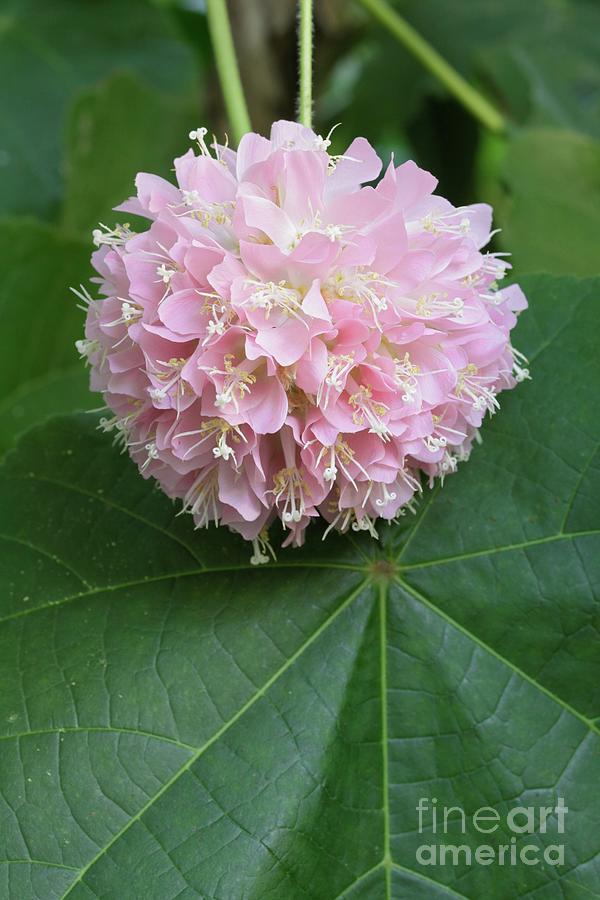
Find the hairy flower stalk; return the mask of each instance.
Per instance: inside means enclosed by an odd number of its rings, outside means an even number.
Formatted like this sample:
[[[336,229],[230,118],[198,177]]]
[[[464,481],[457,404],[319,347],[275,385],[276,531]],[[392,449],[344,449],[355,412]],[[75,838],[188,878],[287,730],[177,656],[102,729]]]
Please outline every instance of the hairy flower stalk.
[[[378,182],[382,163],[366,140],[358,137],[340,157],[328,155],[329,142],[301,124],[276,122],[269,138],[246,133],[236,151],[206,140],[205,128],[191,133],[198,149],[174,161],[177,185],[143,172],[136,178],[137,194],[118,209],[149,219],[149,229],[136,235],[128,224],[96,229],[93,262],[99,276],[99,300],[78,291],[87,311],[86,334],[77,349],[91,366],[91,388],[102,392],[110,414],[99,424],[127,448],[145,478],[154,477],[169,496],[180,499],[199,527],[222,523],[253,543],[252,563],[267,562],[272,553],[267,530],[278,520],[285,544],[301,545],[310,520],[323,515],[330,528],[364,530],[377,537],[376,519],[391,520],[405,511],[421,488],[421,473],[431,482],[452,473],[468,455],[485,415],[497,411],[499,393],[528,377],[526,359],[510,345],[510,333],[527,301],[518,287],[497,288],[509,265],[504,256],[483,250],[491,235],[491,208],[484,204],[456,208],[434,192],[437,180],[412,162],[389,166]]]

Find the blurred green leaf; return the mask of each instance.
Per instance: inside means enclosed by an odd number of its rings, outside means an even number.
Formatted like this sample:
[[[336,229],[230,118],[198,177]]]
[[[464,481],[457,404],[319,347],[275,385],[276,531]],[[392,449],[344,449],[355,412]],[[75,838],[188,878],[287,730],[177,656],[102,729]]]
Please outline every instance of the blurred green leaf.
[[[68,287],[88,279],[90,249],[86,243],[65,236],[52,227],[25,220],[0,222],[0,313],[2,324],[2,350],[0,360],[0,452],[10,446],[16,436],[33,423],[53,413],[98,406],[87,387],[88,375],[75,350],[74,341],[82,335],[84,317]]]
[[[540,22],[504,45],[492,48],[484,55],[477,56],[481,68],[517,122],[530,125],[554,125],[600,138],[600,7],[587,7],[584,3],[573,0],[569,3],[554,4],[548,1],[548,10],[540,10]]]
[[[391,0],[404,18],[465,76],[479,85],[515,122],[554,125],[600,136],[600,6],[580,0],[531,0],[525,4],[519,0],[452,0]],[[405,145],[407,128],[423,109],[428,96],[443,96],[443,89],[398,42],[365,18],[368,28],[363,39],[350,46],[344,58],[339,62],[325,93],[325,114],[342,120],[348,133],[364,133],[377,144],[395,128],[398,144]],[[446,121],[440,135],[431,134],[431,139],[439,141],[441,150],[446,152],[446,138],[453,126]],[[434,119],[439,113],[439,109],[425,110]],[[459,132],[463,127],[459,119],[455,127]]]
[[[323,118],[324,126],[330,122],[341,122],[340,127],[334,132],[335,146],[341,152],[357,134],[364,135],[380,149],[404,143],[404,129],[417,112],[431,85],[431,77],[416,60],[401,47],[395,39],[379,28],[377,32],[351,45],[348,51],[334,66],[316,109],[317,117]]]
[[[278,562],[259,569],[248,564],[249,546],[223,528],[200,531],[140,475],[88,416],[55,419],[25,436],[0,471],[0,682],[5,686],[0,698],[0,895],[22,900],[249,898],[264,900],[381,900],[385,898],[572,898],[597,895],[600,884],[599,780],[600,766],[596,589],[600,578],[598,511],[600,500],[600,357],[597,352],[599,281],[537,277],[524,283],[531,305],[518,324],[517,345],[530,356],[533,378],[503,399],[503,411],[483,428],[484,444],[443,488],[427,494],[417,517],[383,529],[380,545],[363,535],[333,535],[323,544],[315,524],[303,549],[282,551]],[[414,854],[420,845],[509,846],[514,837],[517,849],[565,843],[565,865],[466,865],[420,866]],[[420,834],[416,809],[420,797],[462,809],[470,817],[484,805],[498,811],[498,829],[483,835],[452,811],[446,836],[427,814]],[[516,806],[555,807],[559,796],[569,809],[564,836],[552,815],[539,833],[514,834],[505,818]]]
[[[582,276],[596,274],[599,270],[600,200],[600,142],[583,135],[567,131],[540,128],[523,131],[511,142],[503,166],[502,178],[507,188],[508,196],[498,209],[498,222],[503,228],[501,244],[512,253],[512,262],[518,274],[528,271],[545,271],[555,273],[570,273]]]
[[[191,51],[175,34],[168,15],[143,0],[51,0],[5,0],[0,23],[0,212],[33,212],[48,219],[57,212],[61,190],[61,147],[67,107],[80,89],[95,83],[117,67],[135,72],[147,82],[180,97],[188,95],[192,88],[195,68]],[[112,136],[116,142],[126,143],[126,135],[119,133]]]
[[[128,75],[116,75],[102,85],[80,97],[73,108],[67,133],[66,190],[62,219],[64,224],[74,230],[89,231],[99,220],[114,219],[112,208],[135,192],[134,181],[137,172],[146,170],[169,178],[173,165],[173,158],[185,152],[190,146],[188,135],[191,128],[198,125],[198,112],[187,103],[168,98],[148,89],[136,79]]]
[[[597,63],[600,52],[600,7],[577,0],[530,0],[526,3],[516,0],[453,0],[452,4],[444,0],[402,0],[399,6],[412,24],[426,36],[447,59],[469,77],[483,82],[516,121],[551,124],[600,134],[600,70]]]

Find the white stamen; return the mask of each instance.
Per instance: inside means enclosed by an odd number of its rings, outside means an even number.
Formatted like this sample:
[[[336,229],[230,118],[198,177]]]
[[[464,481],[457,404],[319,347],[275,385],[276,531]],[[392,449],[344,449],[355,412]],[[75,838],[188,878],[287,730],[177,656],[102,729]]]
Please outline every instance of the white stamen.
[[[256,376],[239,366],[234,365],[235,356],[227,353],[224,357],[224,369],[200,367],[203,371],[208,371],[211,376],[218,375],[223,376],[223,386],[216,393],[215,406],[220,409],[232,403],[236,412],[239,411],[239,400],[243,399],[245,395],[251,392],[250,385],[256,384]]]
[[[163,282],[164,284],[169,285],[172,278],[176,273],[176,269],[168,267],[163,263],[156,268],[156,273]]]
[[[87,314],[89,308],[93,306],[96,302],[91,296],[88,290],[81,283],[79,288],[70,288],[71,292],[80,300],[82,305],[77,304],[77,308],[80,309]]]
[[[121,316],[111,322],[106,323],[106,327],[115,327],[119,325],[124,325],[128,326],[142,318],[143,314],[143,308],[132,301],[121,298],[116,298],[121,301]]]
[[[488,410],[492,415],[500,406],[496,398],[496,391],[484,383],[494,380],[488,376],[479,376],[477,367],[472,362],[463,369],[459,371],[459,379],[455,390],[456,396],[460,399],[464,399],[463,395],[469,398],[474,409],[481,411]]]
[[[515,348],[511,346],[511,350],[513,357],[513,375],[518,384],[523,382],[523,381],[531,379],[530,371],[528,367],[523,365],[528,363],[528,360],[526,356]]]
[[[146,444],[144,448],[147,452],[147,457],[143,464],[140,467],[140,471],[143,472],[152,461],[158,459],[159,455],[159,452],[155,442],[153,441]]]
[[[274,561],[276,560],[276,556],[269,541],[266,527],[256,538],[252,539],[252,543],[254,552],[250,559],[250,563],[255,566],[268,563],[270,554]]]
[[[202,202],[199,192],[196,190],[189,191],[187,190],[181,190],[182,195],[184,204],[189,207],[193,207],[200,206]]]
[[[464,301],[461,297],[456,297],[450,300],[445,299],[446,295],[438,292],[433,293],[419,297],[416,303],[415,311],[417,315],[429,318],[433,316],[446,315],[451,315],[458,319],[462,318],[464,306]]]
[[[308,328],[307,324],[301,314],[302,306],[302,299],[299,291],[291,287],[284,280],[278,283],[270,282],[264,283],[248,279],[245,283],[256,288],[246,302],[251,309],[263,309],[267,319],[273,309],[277,309],[289,316],[293,316],[303,323]]]
[[[388,505],[388,503],[395,501],[397,498],[397,494],[393,491],[389,491],[386,484],[380,484],[383,497],[375,501],[377,507],[384,507]]]
[[[455,235],[464,235],[470,232],[471,224],[470,219],[462,214],[469,211],[467,207],[460,207],[448,213],[439,213],[431,212],[425,215],[421,220],[420,224],[424,230],[433,234],[444,233]],[[459,216],[463,216],[458,223],[452,222]]]
[[[368,531],[374,539],[380,539],[374,524],[374,519],[367,515],[361,517],[357,517],[355,522],[351,525],[353,531]]]
[[[185,495],[181,513],[191,513],[196,521],[196,529],[204,527],[208,528],[212,520],[217,527],[219,522],[218,497],[218,469],[215,467],[208,471],[202,471]]]
[[[330,354],[328,358],[328,366],[326,374],[318,389],[316,400],[317,406],[321,406],[322,396],[325,391],[325,399],[322,407],[326,408],[329,402],[331,390],[339,393],[344,389],[346,378],[354,366],[354,353],[350,352],[349,354],[341,355]]]
[[[97,340],[82,339],[75,341],[75,346],[81,358],[89,362],[91,356],[102,348],[100,344]]]
[[[329,465],[325,468],[323,476],[326,482],[333,483],[336,479],[338,472],[338,466],[344,476],[353,487],[357,490],[357,485],[348,468],[351,465],[355,465],[360,472],[368,479],[369,475],[360,462],[355,458],[355,454],[347,442],[339,437],[334,445],[322,447],[316,459],[317,467],[329,452]]]
[[[354,407],[353,420],[355,424],[359,426],[370,425],[369,433],[373,433],[380,437],[384,442],[390,440],[390,431],[387,425],[382,421],[381,417],[389,411],[389,407],[381,402],[373,400],[371,388],[361,384],[356,392],[349,397],[349,404]]]
[[[305,495],[307,487],[298,469],[294,467],[281,469],[274,477],[274,487],[269,493],[274,494],[275,504],[279,508],[280,501],[285,500],[281,514],[283,525],[289,527],[293,524],[300,522],[306,512]]]
[[[420,373],[420,368],[411,362],[409,353],[406,352],[402,360],[394,357],[395,371],[395,381],[403,389],[402,400],[406,403],[410,403],[414,402],[418,386],[417,377]]]
[[[351,273],[339,273],[324,284],[324,295],[333,298],[338,297],[361,305],[371,312],[375,326],[381,331],[382,329],[377,315],[388,309],[388,299],[385,295],[386,288],[395,287],[394,283],[372,271],[355,271]]]
[[[100,222],[100,227],[93,230],[92,235],[93,242],[98,248],[102,245],[113,246],[121,246],[125,244],[127,240],[134,236],[135,232],[131,231],[128,223],[121,225],[118,224],[112,229]]]

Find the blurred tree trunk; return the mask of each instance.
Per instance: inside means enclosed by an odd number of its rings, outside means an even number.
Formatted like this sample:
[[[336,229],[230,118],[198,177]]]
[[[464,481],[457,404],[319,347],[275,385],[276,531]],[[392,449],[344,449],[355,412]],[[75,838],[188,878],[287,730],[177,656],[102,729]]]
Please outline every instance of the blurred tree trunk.
[[[297,84],[297,41],[296,30],[297,0],[228,0],[232,28],[244,87],[254,130],[267,134],[271,123],[278,118],[295,119]],[[315,0],[315,95],[326,78],[335,61],[347,46],[356,30],[356,24],[351,5],[347,0]],[[221,123],[221,131],[225,130],[221,96],[215,77],[215,87],[211,92],[212,120]]]

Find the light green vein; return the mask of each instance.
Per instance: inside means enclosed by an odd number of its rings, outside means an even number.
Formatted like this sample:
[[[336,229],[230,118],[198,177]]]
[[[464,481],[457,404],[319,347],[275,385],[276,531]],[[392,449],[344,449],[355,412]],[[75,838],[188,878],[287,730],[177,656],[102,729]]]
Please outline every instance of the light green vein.
[[[6,622],[39,612],[60,607],[72,602],[98,595],[160,582],[190,577],[232,573],[242,571],[256,573],[272,570],[301,569],[309,570],[314,569],[332,569],[364,573],[365,567],[348,564],[313,562],[303,562],[277,563],[261,569],[251,565],[246,565],[203,568],[163,574],[110,585],[101,585],[87,591],[81,592],[51,601],[37,606],[25,608],[8,614],[0,619],[0,625]]]
[[[379,861],[377,864],[359,876],[351,883],[344,888],[341,893],[337,894],[332,900],[343,900],[344,897],[357,886],[364,881],[378,870],[383,868],[383,861]]]
[[[0,533],[0,539],[18,544],[24,546],[57,564],[61,566],[71,574],[87,588],[91,588],[91,586],[73,567],[60,557],[31,542],[21,538]]]
[[[190,571],[171,573],[124,582],[113,585],[95,587],[88,591],[80,592],[39,605],[18,610],[8,614],[0,619],[0,624],[50,609],[54,609],[75,601],[95,596],[107,592],[113,592],[143,585],[203,574],[205,570],[192,570]]]
[[[458,893],[448,886],[436,881],[428,876],[418,871],[410,869],[392,860],[389,863],[389,868],[403,874],[409,875],[429,885],[433,885],[439,890],[445,893],[450,897],[459,898],[459,900],[469,900],[465,895]],[[348,894],[351,891],[380,869],[385,867],[385,862],[383,860],[357,878],[354,882],[345,887],[343,891],[332,900],[343,900]]]
[[[202,565],[202,561],[184,541],[167,529],[121,505],[101,494],[89,491],[79,486],[35,474],[37,475],[23,475],[19,476],[11,475],[11,479],[47,483],[78,494],[91,498],[132,518],[161,533],[180,546],[197,562]]]
[[[389,790],[388,726],[387,693],[387,582],[382,581],[379,586],[380,655],[381,709],[382,772],[383,815],[384,837],[383,841],[384,851],[383,864],[385,868],[386,890],[386,900],[391,900],[391,878],[390,821]]]
[[[596,442],[593,450],[586,463],[582,469],[566,508],[560,531],[561,534],[566,534],[565,529],[580,489],[586,475],[600,447],[600,442]]]
[[[7,859],[3,860],[0,860],[0,865],[35,865],[77,872],[80,870],[75,867],[53,862],[33,859]]]
[[[470,900],[466,896],[455,891],[448,886],[436,881],[424,874],[411,869],[394,862],[391,862],[392,868],[404,874],[408,874],[432,885],[433,885],[440,890],[444,891],[450,896],[464,900]]]
[[[573,886],[579,889],[584,893],[590,896],[595,898],[599,898],[600,896],[597,892],[592,890],[585,885],[571,879],[563,878],[564,884],[574,885]]]
[[[600,529],[591,530],[555,535],[514,544],[480,550],[465,554],[408,564],[400,566],[403,571],[410,571],[448,563],[458,562],[476,558],[488,556],[511,551],[524,549],[558,541],[562,541],[591,536],[600,534]]]
[[[578,719],[591,731],[600,735],[600,728],[590,719],[585,716],[566,701],[559,697],[489,645],[484,642],[460,623],[454,619],[408,583],[398,576],[396,581],[400,587],[447,622],[452,627],[460,632],[481,649],[495,658],[516,675],[530,684],[545,695],[560,707]]]
[[[58,725],[53,728],[31,730],[24,732],[0,735],[0,741],[42,736],[59,736],[64,734],[99,733],[104,734],[131,735],[148,738],[162,742],[168,743],[189,751],[196,751],[197,747],[167,736],[157,734],[131,727],[95,726],[62,726]]]
[[[433,501],[441,488],[441,484],[439,480],[430,491],[426,498],[422,503],[421,507],[417,515],[417,518],[409,532],[404,542],[396,559],[396,562],[400,563],[408,547],[419,530],[426,515]]]

